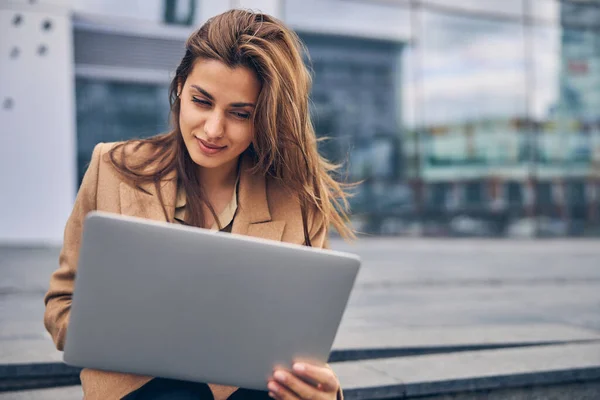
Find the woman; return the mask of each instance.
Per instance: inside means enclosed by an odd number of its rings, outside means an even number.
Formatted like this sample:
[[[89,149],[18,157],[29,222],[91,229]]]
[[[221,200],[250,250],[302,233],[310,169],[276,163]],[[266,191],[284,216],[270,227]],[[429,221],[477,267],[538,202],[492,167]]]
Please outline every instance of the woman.
[[[84,217],[90,210],[100,210],[318,247],[326,247],[328,226],[332,224],[344,238],[353,235],[347,226],[346,195],[341,186],[329,174],[335,168],[319,156],[314,132],[310,121],[308,102],[311,80],[302,60],[302,47],[296,35],[271,16],[239,10],[232,10],[211,19],[188,39],[185,54],[170,85],[170,99],[173,131],[147,139],[96,146],[65,230],[64,244],[59,260],[60,267],[52,276],[46,302],[45,324],[60,351],[64,346]],[[80,373],[85,399],[128,399],[229,398],[266,398],[266,393],[221,386],[198,384],[126,374],[85,369]],[[282,399],[305,398],[334,398],[341,395],[338,380],[329,365],[294,364],[292,371],[276,370],[268,383],[269,396]]]

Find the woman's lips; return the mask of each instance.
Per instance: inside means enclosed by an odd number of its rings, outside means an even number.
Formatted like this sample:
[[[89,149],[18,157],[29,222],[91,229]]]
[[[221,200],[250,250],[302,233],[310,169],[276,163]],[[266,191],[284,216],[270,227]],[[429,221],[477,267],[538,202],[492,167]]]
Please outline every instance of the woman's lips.
[[[209,155],[213,155],[218,153],[224,150],[227,146],[216,146],[196,137],[196,140],[200,149],[204,154]]]

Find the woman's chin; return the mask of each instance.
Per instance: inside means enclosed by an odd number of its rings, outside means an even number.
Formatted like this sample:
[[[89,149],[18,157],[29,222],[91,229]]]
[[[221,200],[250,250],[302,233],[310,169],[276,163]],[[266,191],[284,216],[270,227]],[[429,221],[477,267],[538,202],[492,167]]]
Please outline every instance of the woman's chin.
[[[191,157],[195,164],[203,168],[208,168],[212,169],[214,168],[218,168],[229,163],[231,160],[223,154],[215,155],[208,156],[200,153],[201,154],[195,153],[197,154],[191,154]]]

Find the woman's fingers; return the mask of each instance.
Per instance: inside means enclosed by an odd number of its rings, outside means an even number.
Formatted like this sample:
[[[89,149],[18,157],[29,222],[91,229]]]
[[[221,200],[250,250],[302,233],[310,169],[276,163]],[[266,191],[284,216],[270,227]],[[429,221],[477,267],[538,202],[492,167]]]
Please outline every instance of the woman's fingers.
[[[337,392],[340,386],[339,381],[332,369],[327,365],[323,366],[319,366],[309,363],[302,362],[293,364],[293,371],[295,375],[309,381],[315,382],[318,386],[320,390],[328,393]]]
[[[288,371],[282,370],[276,370],[273,377],[278,385],[282,386],[301,399],[317,399],[322,398],[321,394],[323,394],[317,387],[310,385]]]
[[[297,395],[292,392],[282,384],[280,384],[274,381],[270,381],[268,384],[269,396],[278,400],[294,400],[301,399]]]
[[[300,362],[293,365],[292,372],[283,369],[277,368],[274,373],[272,379],[268,385],[270,397],[283,400],[294,399],[335,399],[340,386],[338,378],[333,371],[328,365],[320,366],[305,362]]]

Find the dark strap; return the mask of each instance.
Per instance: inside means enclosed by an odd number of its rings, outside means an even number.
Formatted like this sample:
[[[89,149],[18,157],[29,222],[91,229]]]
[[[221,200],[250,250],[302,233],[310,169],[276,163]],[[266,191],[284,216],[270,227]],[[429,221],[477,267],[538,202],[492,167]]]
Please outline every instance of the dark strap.
[[[309,231],[308,226],[308,219],[307,210],[305,206],[301,204],[301,211],[303,227],[304,235],[304,240],[305,238],[304,244],[305,246],[312,247],[312,243],[311,243]]]

